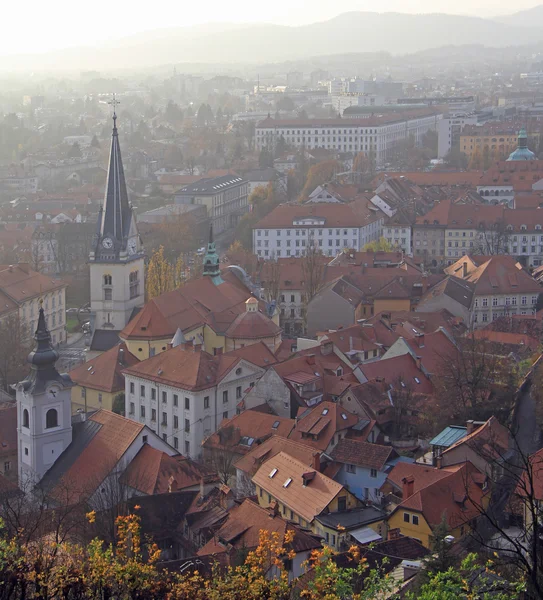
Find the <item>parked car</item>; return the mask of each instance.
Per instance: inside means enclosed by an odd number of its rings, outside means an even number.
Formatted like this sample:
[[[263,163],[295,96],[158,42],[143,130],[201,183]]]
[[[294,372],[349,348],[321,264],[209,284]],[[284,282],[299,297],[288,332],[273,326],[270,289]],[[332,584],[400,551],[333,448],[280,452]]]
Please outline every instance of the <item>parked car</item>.
[[[69,308],[66,310],[66,314],[77,314],[78,312],[78,308],[75,308],[71,307],[73,308]]]

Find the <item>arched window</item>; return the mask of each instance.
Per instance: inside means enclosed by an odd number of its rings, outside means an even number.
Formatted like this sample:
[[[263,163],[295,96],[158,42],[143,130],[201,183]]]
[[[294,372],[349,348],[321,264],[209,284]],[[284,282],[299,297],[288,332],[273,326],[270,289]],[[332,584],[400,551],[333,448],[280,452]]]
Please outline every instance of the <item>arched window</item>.
[[[53,428],[58,426],[58,414],[56,409],[49,409],[46,414],[46,429]]]
[[[24,409],[23,412],[23,421],[22,426],[26,428],[29,428],[29,413],[27,409]]]
[[[104,282],[104,285],[112,285],[112,276],[109,274],[105,274],[103,278]]]

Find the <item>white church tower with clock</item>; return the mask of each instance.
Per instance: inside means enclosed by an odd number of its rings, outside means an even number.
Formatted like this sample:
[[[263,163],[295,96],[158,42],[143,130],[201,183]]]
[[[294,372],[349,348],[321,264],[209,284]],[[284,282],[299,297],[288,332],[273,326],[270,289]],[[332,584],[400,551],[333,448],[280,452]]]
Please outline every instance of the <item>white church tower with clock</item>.
[[[20,488],[27,491],[34,487],[70,444],[72,440],[71,407],[71,390],[73,383],[69,375],[59,374],[55,365],[59,356],[57,351],[51,346],[51,336],[46,326],[44,310],[40,307],[37,329],[35,333],[36,346],[27,359],[31,366],[30,375],[16,386],[19,481]]]
[[[121,331],[129,321],[134,309],[144,305],[144,250],[136,225],[136,220],[129,202],[119,143],[115,109],[117,102],[114,97],[112,103],[114,108],[113,117],[113,129],[104,202],[99,214],[98,225],[89,258],[90,270],[90,287],[93,340],[91,346],[101,350],[107,349],[116,343],[115,334]]]

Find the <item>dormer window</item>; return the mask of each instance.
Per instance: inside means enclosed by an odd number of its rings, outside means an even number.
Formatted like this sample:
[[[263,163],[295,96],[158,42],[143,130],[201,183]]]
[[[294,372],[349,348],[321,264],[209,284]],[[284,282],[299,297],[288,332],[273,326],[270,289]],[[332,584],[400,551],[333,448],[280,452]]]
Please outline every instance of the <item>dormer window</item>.
[[[523,224],[524,225],[521,225],[520,229],[521,231],[525,231],[527,230],[527,226]]]

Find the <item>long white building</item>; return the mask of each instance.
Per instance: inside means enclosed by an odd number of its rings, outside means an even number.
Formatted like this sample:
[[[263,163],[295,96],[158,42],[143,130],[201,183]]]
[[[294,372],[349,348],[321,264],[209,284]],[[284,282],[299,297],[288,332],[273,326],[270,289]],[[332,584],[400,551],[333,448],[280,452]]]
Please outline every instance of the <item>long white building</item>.
[[[269,214],[258,222],[253,229],[253,251],[259,258],[268,259],[303,256],[310,245],[316,246],[324,255],[335,256],[346,248],[360,250],[369,242],[376,240],[381,236],[386,215],[363,197],[348,204],[331,203],[284,204],[277,207]]]
[[[276,120],[270,117],[258,123],[255,129],[255,143],[258,150],[265,148],[273,149],[281,136],[289,145],[297,147],[333,149],[338,151],[355,153],[362,152],[373,153],[378,167],[386,162],[389,151],[399,142],[413,135],[416,144],[420,144],[425,133],[431,130],[435,130],[443,115],[433,108],[425,108],[406,112],[382,115],[362,115],[358,118]]]

